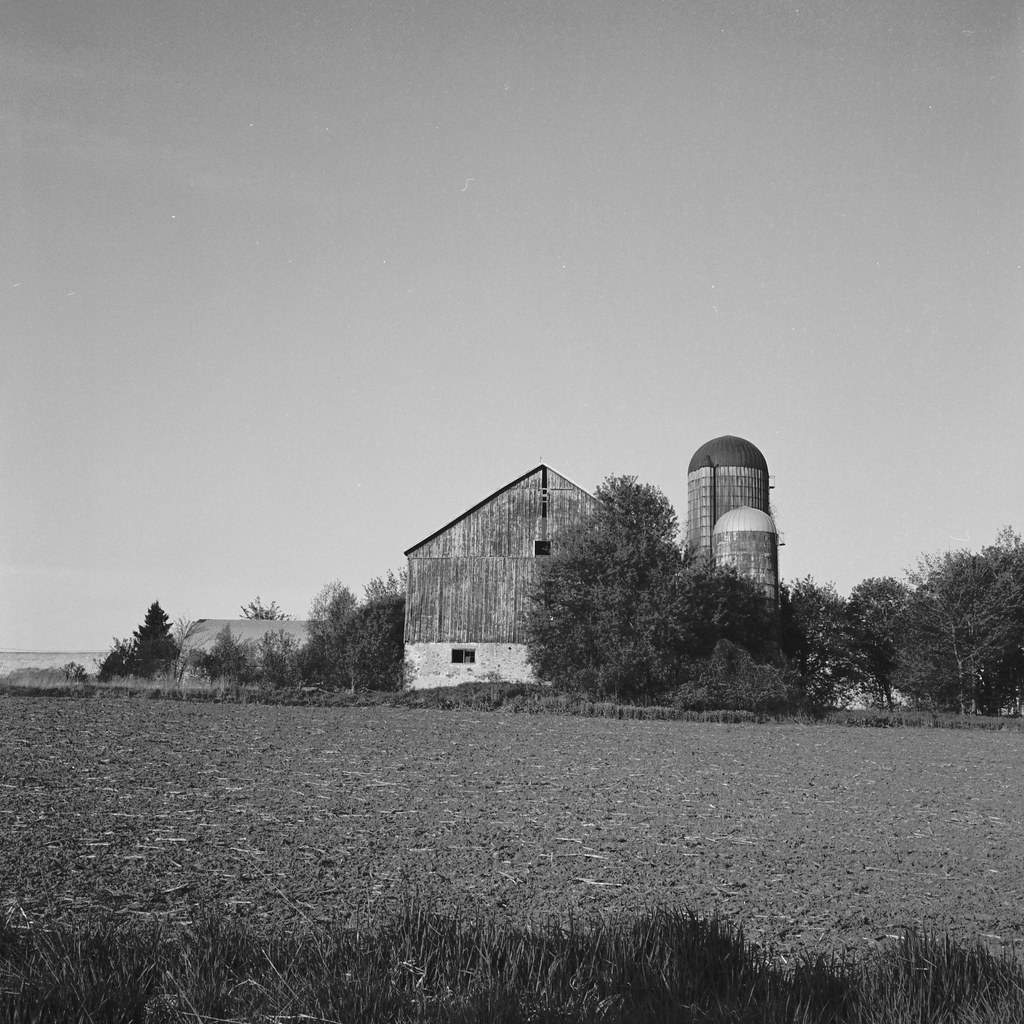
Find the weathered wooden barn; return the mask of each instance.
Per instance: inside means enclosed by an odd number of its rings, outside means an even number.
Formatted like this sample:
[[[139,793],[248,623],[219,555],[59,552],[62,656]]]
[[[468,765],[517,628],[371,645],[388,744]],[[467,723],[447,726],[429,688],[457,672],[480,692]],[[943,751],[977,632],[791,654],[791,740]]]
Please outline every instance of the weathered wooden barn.
[[[534,678],[527,662],[524,631],[525,619],[536,584],[539,561],[558,549],[559,533],[568,525],[580,521],[596,504],[593,495],[543,463],[509,483],[405,552],[408,562],[405,649],[413,687],[453,685],[483,676],[526,681]]]

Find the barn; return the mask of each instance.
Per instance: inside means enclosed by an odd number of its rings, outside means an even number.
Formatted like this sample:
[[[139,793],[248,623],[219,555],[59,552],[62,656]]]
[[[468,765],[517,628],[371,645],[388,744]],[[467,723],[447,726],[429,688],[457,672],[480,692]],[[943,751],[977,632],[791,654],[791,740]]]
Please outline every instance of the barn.
[[[592,494],[543,463],[504,486],[409,549],[405,635],[405,651],[411,686],[420,688],[453,685],[484,677],[517,681],[534,679],[526,658],[524,624],[542,560],[558,549],[559,533],[567,526],[581,521],[597,504]]]

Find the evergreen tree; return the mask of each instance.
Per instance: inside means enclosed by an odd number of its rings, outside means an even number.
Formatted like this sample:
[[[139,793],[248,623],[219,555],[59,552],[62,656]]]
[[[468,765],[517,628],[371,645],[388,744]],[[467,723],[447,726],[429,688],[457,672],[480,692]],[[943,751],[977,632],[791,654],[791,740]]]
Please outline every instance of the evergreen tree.
[[[179,651],[178,646],[172,635],[172,628],[169,618],[156,600],[148,609],[143,623],[134,630],[130,638],[123,640],[115,639],[113,647],[99,667],[98,676],[99,681],[106,681],[112,678],[132,676],[150,678],[157,673],[170,671]]]
[[[147,611],[144,621],[133,633],[134,657],[133,674],[145,678],[149,678],[160,672],[168,671],[177,655],[177,646],[173,638],[171,620],[155,600]]]

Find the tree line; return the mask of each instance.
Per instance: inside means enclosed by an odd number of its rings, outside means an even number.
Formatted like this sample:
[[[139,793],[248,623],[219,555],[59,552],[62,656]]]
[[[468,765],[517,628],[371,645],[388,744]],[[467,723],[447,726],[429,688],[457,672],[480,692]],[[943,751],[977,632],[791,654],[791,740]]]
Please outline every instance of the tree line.
[[[981,714],[1021,713],[1024,696],[1024,544],[1011,527],[1003,527],[994,543],[976,552],[961,550],[922,555],[902,579],[888,577],[864,579],[843,599],[831,585],[820,586],[808,577],[783,589],[781,612],[783,648],[803,676],[839,707],[855,699],[873,707],[891,709],[897,706]]]
[[[340,580],[326,584],[312,602],[307,621],[308,635],[304,642],[287,632],[270,630],[257,641],[244,639],[225,625],[208,649],[197,649],[194,643],[195,624],[183,618],[174,623],[156,601],[148,609],[143,622],[127,639],[117,639],[96,674],[100,682],[120,677],[153,678],[160,675],[180,682],[186,675],[284,689],[307,686],[330,690],[398,690],[404,683],[404,647],[405,575],[390,572],[368,583],[361,601]],[[267,606],[258,598],[241,608],[243,618],[284,621],[292,618],[272,602]]]
[[[1020,713],[1024,694],[1024,543],[1008,526],[980,553],[963,550],[922,556],[904,578],[887,577],[864,579],[846,597],[809,577],[781,585],[777,609],[750,580],[698,556],[681,542],[676,512],[660,489],[627,476],[608,477],[596,490],[597,507],[582,523],[564,530],[555,553],[542,559],[539,581],[525,625],[529,660],[537,677],[559,690],[595,699],[647,704],[668,703],[689,710],[814,711],[857,703],[890,710],[899,707],[989,714]],[[284,632],[270,632],[257,642],[245,641],[226,628],[208,650],[191,650],[189,622],[172,623],[156,601],[132,636],[117,641],[100,666],[99,678],[197,675],[284,688],[306,686],[330,690],[400,690],[405,684],[404,637],[405,577],[391,573],[370,582],[360,600],[341,582],[328,583],[312,601],[305,643]],[[274,601],[266,604],[258,597],[240,610],[247,619],[289,619]]]
[[[676,514],[661,490],[626,476],[609,478],[596,490],[597,508],[585,522],[563,534],[558,552],[547,559],[528,625],[529,658],[537,674],[560,689],[602,699],[671,703],[692,709],[793,710],[813,711],[855,703],[891,710],[896,706],[986,714],[1019,713],[1024,692],[1024,545],[1011,528],[1003,528],[994,544],[978,552],[954,551],[922,556],[903,581],[892,577],[865,579],[844,599],[831,584],[819,584],[809,577],[781,586],[777,611],[753,584],[729,568],[716,567],[679,543]]]

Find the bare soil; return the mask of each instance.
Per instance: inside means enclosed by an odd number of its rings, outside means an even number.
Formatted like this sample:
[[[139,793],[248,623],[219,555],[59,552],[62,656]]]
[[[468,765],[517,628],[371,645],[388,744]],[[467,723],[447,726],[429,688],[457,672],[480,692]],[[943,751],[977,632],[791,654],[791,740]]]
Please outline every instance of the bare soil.
[[[415,895],[437,906],[527,923],[556,916],[607,916],[668,904],[725,916],[784,958],[804,952],[865,952],[910,926],[998,946],[1024,942],[1024,734],[943,730],[697,724],[394,709],[345,709],[180,703],[169,700],[34,698],[0,696],[0,910],[26,922],[89,921],[101,916],[183,922],[213,911],[290,924],[332,920],[369,922]]]

